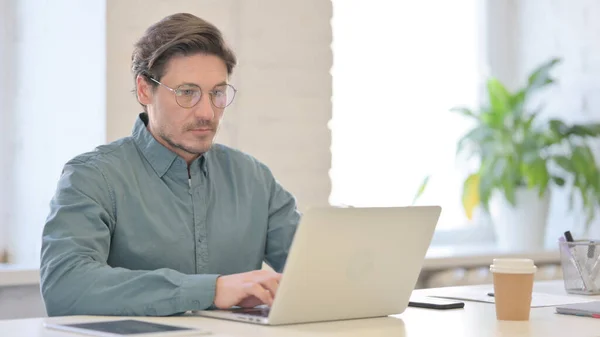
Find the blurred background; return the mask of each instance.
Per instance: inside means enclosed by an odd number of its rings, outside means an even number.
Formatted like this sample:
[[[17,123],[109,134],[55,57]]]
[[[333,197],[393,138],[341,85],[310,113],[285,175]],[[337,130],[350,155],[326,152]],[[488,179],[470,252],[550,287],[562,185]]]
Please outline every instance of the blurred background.
[[[63,166],[71,157],[100,145],[129,135],[140,108],[134,96],[130,62],[132,47],[147,27],[170,13],[190,12],[219,26],[240,61],[230,82],[239,90],[234,103],[227,110],[217,141],[249,153],[270,166],[277,179],[296,196],[302,211],[312,206],[403,206],[415,204],[438,204],[444,208],[424,269],[438,272],[429,276],[429,285],[477,283],[490,280],[480,267],[490,263],[486,257],[517,254],[533,257],[550,267],[539,269],[550,278],[559,277],[557,239],[566,229],[580,236],[595,236],[599,229],[597,217],[588,220],[583,198],[575,197],[571,208],[569,182],[562,187],[552,185],[547,207],[533,220],[543,224],[543,229],[531,235],[541,237],[541,244],[499,245],[493,217],[478,207],[473,217],[467,217],[463,192],[466,178],[479,167],[478,160],[460,160],[455,156],[459,139],[475,125],[473,118],[448,111],[454,106],[467,106],[481,113],[490,96],[487,80],[495,77],[512,94],[528,83],[534,70],[555,57],[561,60],[551,71],[554,83],[538,93],[527,111],[539,111],[539,124],[553,117],[568,125],[600,122],[600,25],[600,2],[592,0],[523,1],[512,0],[402,1],[379,0],[52,0],[0,0],[0,247],[5,262],[37,276],[41,231]],[[599,151],[592,131],[587,143],[595,156]],[[584,170],[591,175],[598,171],[594,161],[586,161]],[[592,190],[589,196],[592,209],[599,195]],[[414,201],[425,178],[430,177],[420,197]]]

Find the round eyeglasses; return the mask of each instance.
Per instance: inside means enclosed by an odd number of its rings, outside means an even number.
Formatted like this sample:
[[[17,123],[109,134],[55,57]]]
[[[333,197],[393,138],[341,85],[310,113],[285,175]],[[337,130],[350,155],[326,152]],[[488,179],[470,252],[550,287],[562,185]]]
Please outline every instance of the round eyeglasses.
[[[188,109],[194,107],[200,100],[202,96],[202,91],[200,87],[194,84],[183,84],[174,89],[166,85],[151,77],[148,78],[153,81],[169,90],[175,94],[177,104],[183,108],[187,108]],[[222,84],[216,86],[210,91],[208,93],[211,103],[217,108],[223,109],[231,104],[236,94],[237,90],[230,84]]]

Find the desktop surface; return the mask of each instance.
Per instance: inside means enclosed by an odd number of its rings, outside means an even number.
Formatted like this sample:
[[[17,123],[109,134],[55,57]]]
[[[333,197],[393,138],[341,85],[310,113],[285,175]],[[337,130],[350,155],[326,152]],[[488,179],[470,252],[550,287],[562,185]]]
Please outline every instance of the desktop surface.
[[[212,336],[258,336],[265,337],[276,336],[280,337],[325,336],[392,336],[396,337],[437,336],[451,337],[522,336],[593,336],[600,336],[600,319],[555,314],[555,307],[532,308],[529,322],[508,322],[496,320],[494,305],[487,303],[465,302],[465,309],[438,310],[415,308],[410,307],[402,314],[389,317],[318,323],[310,323],[271,327],[188,315],[179,317],[135,318],[142,320],[161,323],[203,328],[212,331]],[[73,334],[49,330],[43,327],[43,321],[62,322],[82,322],[114,319],[114,317],[95,317],[79,316],[77,317],[58,317],[0,321],[0,331],[7,336],[53,337],[62,336],[74,336]],[[540,282],[534,285],[534,291],[560,295],[565,295],[562,281]],[[428,288],[414,291],[414,295],[426,295],[432,291]],[[488,285],[464,287],[468,289],[478,289],[485,291],[489,289]],[[584,297],[600,300],[600,297]]]

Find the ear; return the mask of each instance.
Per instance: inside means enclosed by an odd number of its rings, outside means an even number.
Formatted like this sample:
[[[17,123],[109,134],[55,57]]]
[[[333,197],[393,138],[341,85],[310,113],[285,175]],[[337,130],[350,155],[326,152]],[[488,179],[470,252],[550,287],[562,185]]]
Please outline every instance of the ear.
[[[139,103],[144,105],[148,105],[152,103],[152,87],[147,81],[145,77],[139,74],[136,78],[136,92]]]

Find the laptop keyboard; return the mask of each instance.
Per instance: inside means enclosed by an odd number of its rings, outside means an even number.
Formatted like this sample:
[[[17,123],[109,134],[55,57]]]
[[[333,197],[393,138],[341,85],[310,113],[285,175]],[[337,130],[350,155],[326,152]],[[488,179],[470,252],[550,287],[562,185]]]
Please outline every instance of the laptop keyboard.
[[[270,308],[235,308],[237,309],[232,309],[231,312],[253,316],[263,317],[267,318],[269,314]]]

